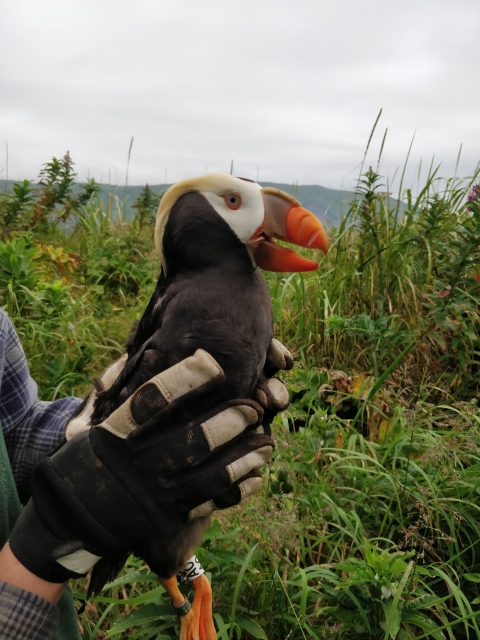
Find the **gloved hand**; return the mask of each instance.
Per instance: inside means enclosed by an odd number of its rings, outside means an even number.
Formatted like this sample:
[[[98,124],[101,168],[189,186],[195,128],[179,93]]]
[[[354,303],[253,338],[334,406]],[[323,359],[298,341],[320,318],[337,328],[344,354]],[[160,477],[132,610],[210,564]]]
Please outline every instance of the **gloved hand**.
[[[273,376],[281,370],[290,370],[293,366],[293,356],[279,340],[272,339],[268,350],[263,374],[257,384],[255,398],[264,410],[264,415],[262,423],[268,434],[271,422],[276,415],[287,408],[289,403],[289,397],[288,390],[282,382]],[[72,418],[66,426],[66,439],[68,440],[91,427],[90,422],[98,392],[94,389],[84,402],[77,410]],[[97,389],[108,391],[123,369],[127,360],[127,354],[125,354],[111,365],[95,380]],[[147,401],[146,410],[151,411]]]
[[[270,425],[276,415],[287,408],[289,403],[289,397],[288,390],[282,382],[273,376],[281,370],[290,370],[293,366],[293,356],[280,341],[272,338],[266,359],[263,374],[258,382],[254,397],[263,409],[263,417],[257,430],[258,434],[264,432],[270,435]],[[77,410],[65,429],[67,442],[76,435],[90,429],[90,421],[97,395],[95,388],[85,401]],[[262,486],[258,478],[255,482],[251,481],[248,485],[248,492],[245,485],[240,495],[233,490],[223,496],[219,496],[209,502],[211,511],[234,506],[246,500]],[[126,354],[110,365],[95,382],[96,388],[105,391],[109,389],[123,369],[127,360],[127,355]],[[205,506],[194,510],[191,519],[207,513]],[[155,406],[151,406],[148,397],[145,402],[145,414],[155,412]],[[144,428],[141,435],[150,442],[154,436]],[[181,380],[176,380],[177,390],[177,396],[182,394],[182,384]],[[149,423],[156,430],[156,418]],[[108,423],[116,419],[112,416],[105,421]],[[163,412],[161,420],[166,421],[167,417]],[[226,412],[225,416],[227,420],[231,412]],[[221,413],[219,420],[225,415]]]
[[[189,520],[238,503],[258,489],[261,483],[259,470],[270,458],[274,443],[268,435],[256,432],[263,418],[263,409],[253,400],[233,400],[189,422],[177,422],[183,406],[210,389],[223,378],[220,367],[207,353],[199,350],[195,355],[156,376],[141,387],[99,426],[68,435],[68,442],[43,460],[34,471],[32,498],[13,529],[9,546],[16,558],[34,574],[50,582],[62,582],[86,573],[100,557],[113,551],[133,548],[154,535],[176,533]]]

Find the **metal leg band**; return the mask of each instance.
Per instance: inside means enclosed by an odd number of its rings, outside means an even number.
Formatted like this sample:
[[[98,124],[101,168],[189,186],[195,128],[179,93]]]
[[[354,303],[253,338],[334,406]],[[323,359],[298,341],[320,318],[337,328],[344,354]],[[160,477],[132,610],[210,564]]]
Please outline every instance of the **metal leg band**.
[[[188,598],[185,597],[185,599],[183,603],[179,606],[175,606],[171,605],[175,613],[178,617],[183,617],[189,613],[192,607],[188,599]]]

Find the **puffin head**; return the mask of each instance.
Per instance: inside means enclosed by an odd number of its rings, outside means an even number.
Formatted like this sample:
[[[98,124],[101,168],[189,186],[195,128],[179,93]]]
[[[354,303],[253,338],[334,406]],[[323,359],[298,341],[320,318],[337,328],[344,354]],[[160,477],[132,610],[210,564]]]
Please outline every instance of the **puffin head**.
[[[163,239],[166,226],[175,204],[185,195],[191,193],[199,193],[214,212],[220,216],[238,238],[246,247],[255,265],[265,270],[281,272],[291,272],[310,271],[318,268],[317,263],[300,256],[290,249],[276,244],[273,239],[285,241],[301,247],[321,249],[326,255],[328,248],[327,237],[323,226],[314,214],[303,208],[297,200],[285,192],[271,188],[263,188],[253,181],[224,174],[210,174],[195,178],[184,180],[170,187],[163,196],[157,214],[155,232],[155,243],[164,271],[167,267],[163,247]]]

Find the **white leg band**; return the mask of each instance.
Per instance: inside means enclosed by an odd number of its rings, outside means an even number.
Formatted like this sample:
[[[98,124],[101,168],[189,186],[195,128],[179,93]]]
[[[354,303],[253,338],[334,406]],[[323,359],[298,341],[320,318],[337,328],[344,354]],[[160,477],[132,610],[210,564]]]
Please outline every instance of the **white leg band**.
[[[194,555],[186,562],[183,568],[179,573],[177,577],[178,582],[182,583],[183,582],[192,581],[204,574],[204,570],[201,565],[196,556]]]

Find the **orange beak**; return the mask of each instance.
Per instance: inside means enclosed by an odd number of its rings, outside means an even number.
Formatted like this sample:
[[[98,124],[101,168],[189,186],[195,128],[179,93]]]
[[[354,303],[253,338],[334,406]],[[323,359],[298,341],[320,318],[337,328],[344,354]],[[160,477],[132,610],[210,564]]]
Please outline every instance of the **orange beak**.
[[[275,244],[273,238],[292,243],[300,247],[321,249],[325,255],[328,250],[328,240],[323,226],[315,215],[302,207],[300,203],[291,196],[279,190],[271,188],[263,188],[265,210],[264,221],[249,240],[249,244],[253,249],[253,256],[256,263],[260,268],[270,271],[281,272],[300,272],[316,270],[318,266],[317,262],[301,257],[291,249]]]

